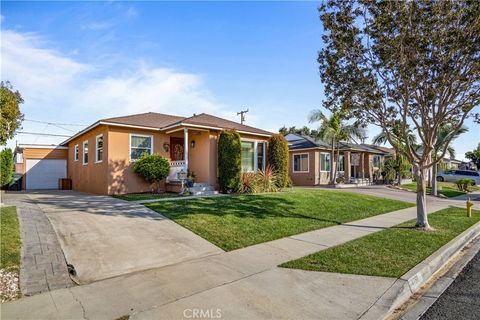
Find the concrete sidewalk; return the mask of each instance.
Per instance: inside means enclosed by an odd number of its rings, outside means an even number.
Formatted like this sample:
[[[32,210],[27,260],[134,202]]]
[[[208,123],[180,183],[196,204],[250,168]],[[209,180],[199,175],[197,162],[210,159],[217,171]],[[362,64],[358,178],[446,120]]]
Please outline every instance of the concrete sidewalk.
[[[186,309],[197,308],[214,311],[219,308],[224,318],[325,318],[352,319],[360,317],[394,282],[394,278],[371,277],[282,269],[277,265],[366,235],[414,218],[417,210],[413,207],[340,225],[301,234],[229,252],[221,253],[172,265],[117,277],[81,286],[53,291],[2,305],[1,319],[114,319],[123,315],[130,315],[137,319],[166,318],[184,318]],[[428,205],[429,213],[441,209],[446,205]]]

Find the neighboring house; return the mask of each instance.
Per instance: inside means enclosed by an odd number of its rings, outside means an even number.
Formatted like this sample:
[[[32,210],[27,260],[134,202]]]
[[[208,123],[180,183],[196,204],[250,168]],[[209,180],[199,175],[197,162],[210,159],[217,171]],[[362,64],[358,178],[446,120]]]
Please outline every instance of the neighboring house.
[[[454,169],[467,170],[471,168],[470,164],[467,162],[462,161],[460,160],[445,158],[442,159],[442,160],[447,169]]]
[[[330,179],[331,153],[331,149],[330,145],[323,141],[304,136],[293,134],[289,134],[285,137],[289,143],[289,170],[290,176],[294,185],[303,186],[311,186],[323,184],[328,184]],[[392,157],[394,153],[393,149],[364,144],[353,144],[340,142],[340,152],[338,164],[337,177],[343,176],[346,182],[356,183],[381,179],[381,167],[386,158]]]
[[[147,192],[152,190],[152,184],[148,183],[132,171],[132,164],[144,153],[158,153],[170,160],[171,170],[163,189],[179,190],[178,172],[190,170],[196,175],[196,182],[205,183],[218,188],[217,144],[220,132],[225,129],[234,129],[240,134],[242,142],[242,167],[244,171],[254,171],[265,168],[267,156],[267,142],[272,133],[259,129],[203,113],[188,118],[157,113],[145,113],[100,120],[66,140],[58,147],[48,149],[32,146],[24,146],[19,150],[23,155],[25,174],[24,187],[28,189],[41,189],[52,188],[52,181],[56,181],[60,178],[71,178],[73,190],[101,194],[115,194]],[[40,175],[50,182],[44,186],[30,182],[41,180]],[[37,149],[43,152],[32,158],[31,153]],[[63,170],[67,173],[63,177],[57,173]],[[63,164],[51,162],[60,159]],[[57,165],[62,167],[54,170]]]

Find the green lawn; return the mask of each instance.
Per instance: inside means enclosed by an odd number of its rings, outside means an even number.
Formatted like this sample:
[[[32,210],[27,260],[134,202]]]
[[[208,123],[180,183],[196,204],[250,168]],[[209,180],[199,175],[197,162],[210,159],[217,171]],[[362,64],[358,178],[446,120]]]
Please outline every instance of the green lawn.
[[[449,198],[454,197],[465,194],[465,192],[459,191],[455,183],[447,182],[438,182],[438,186],[441,187],[441,191],[439,187],[438,193],[443,195]],[[402,188],[407,189],[412,191],[416,191],[417,190],[417,186],[416,182],[412,182],[414,183],[410,183],[401,185]],[[475,186],[470,187],[472,191],[479,190],[480,190],[480,188]],[[431,188],[427,188],[427,193],[429,193]]]
[[[181,195],[177,193],[164,193],[160,194],[146,193],[139,193],[137,194],[129,194],[117,195],[113,195],[114,198],[116,198],[128,201],[146,200],[153,199],[161,199],[175,197],[180,197]]]
[[[281,267],[318,271],[354,274],[375,276],[400,277],[459,234],[480,220],[480,211],[474,211],[473,218],[467,218],[465,208],[447,208],[429,215],[429,221],[436,231],[427,232],[414,229],[415,219],[396,226],[328,249],[305,257],[282,264]]]
[[[208,198],[188,199],[173,201],[167,201],[147,204],[148,207],[168,217],[223,249],[228,251],[296,234],[356,220],[413,206],[413,204],[370,196],[338,191],[306,189],[294,189],[286,192],[256,195],[242,195]]]
[[[20,265],[20,253],[21,245],[19,225],[18,219],[15,207],[0,207],[0,230],[1,232],[0,237],[1,241],[0,250],[1,250],[0,269],[6,269],[9,271],[19,271]]]

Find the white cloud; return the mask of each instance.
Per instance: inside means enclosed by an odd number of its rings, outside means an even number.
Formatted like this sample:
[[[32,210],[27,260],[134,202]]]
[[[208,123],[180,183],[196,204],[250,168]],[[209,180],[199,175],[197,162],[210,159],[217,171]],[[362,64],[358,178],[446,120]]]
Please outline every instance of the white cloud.
[[[27,119],[40,120],[53,122],[82,123],[89,124],[101,118],[149,111],[183,115],[188,116],[194,113],[206,112],[219,115],[228,114],[227,107],[216,101],[207,88],[201,76],[193,73],[180,72],[170,68],[157,68],[141,64],[133,70],[127,70],[114,75],[104,75],[105,71],[101,66],[82,63],[55,50],[48,48],[46,43],[39,35],[20,33],[9,30],[3,30],[1,46],[2,59],[1,64],[2,80],[9,80],[15,88],[20,91],[25,101],[21,108]],[[45,132],[65,134],[69,133],[53,127],[48,127]],[[39,128],[32,128],[32,123],[24,122],[24,131],[39,130]],[[21,143],[32,142],[29,136],[17,136]],[[37,137],[35,142],[40,143],[45,140]]]

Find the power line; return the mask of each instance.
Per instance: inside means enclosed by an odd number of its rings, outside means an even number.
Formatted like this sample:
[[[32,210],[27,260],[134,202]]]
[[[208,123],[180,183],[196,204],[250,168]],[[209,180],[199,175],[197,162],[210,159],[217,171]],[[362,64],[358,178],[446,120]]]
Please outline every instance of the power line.
[[[36,120],[24,119],[24,121],[26,121],[40,123],[51,125],[57,126],[58,125],[75,126],[79,126],[84,127],[88,125],[78,124],[61,123],[57,123],[42,121]]]
[[[41,133],[31,132],[19,131],[18,134],[25,134],[34,135],[47,136],[64,137],[70,137],[70,135],[63,135],[55,134]]]

